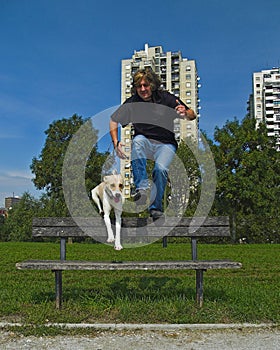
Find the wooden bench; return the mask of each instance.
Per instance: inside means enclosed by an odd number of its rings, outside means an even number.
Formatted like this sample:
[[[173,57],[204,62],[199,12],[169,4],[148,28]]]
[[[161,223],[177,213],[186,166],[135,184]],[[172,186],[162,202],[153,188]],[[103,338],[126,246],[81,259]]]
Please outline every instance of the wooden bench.
[[[60,239],[60,260],[32,260],[20,262],[16,264],[16,269],[52,270],[55,274],[55,284],[56,308],[60,309],[62,305],[62,271],[69,270],[170,270],[183,270],[190,269],[196,271],[196,301],[201,308],[203,301],[203,273],[209,269],[234,269],[242,267],[241,263],[227,260],[198,260],[197,247],[197,239],[200,237],[230,237],[229,222],[228,217],[208,217],[201,225],[201,218],[180,218],[182,219],[168,217],[162,224],[159,220],[154,224],[150,218],[123,218],[121,235],[122,237],[122,242],[129,241],[148,239],[152,241],[158,240],[163,238],[163,247],[167,247],[167,237],[190,237],[192,260],[174,261],[75,261],[66,260],[66,242],[69,237],[85,237],[89,236],[101,242],[106,241],[107,233],[103,219],[96,217],[88,219],[66,217],[68,218],[34,218],[32,233],[33,237],[56,237]]]

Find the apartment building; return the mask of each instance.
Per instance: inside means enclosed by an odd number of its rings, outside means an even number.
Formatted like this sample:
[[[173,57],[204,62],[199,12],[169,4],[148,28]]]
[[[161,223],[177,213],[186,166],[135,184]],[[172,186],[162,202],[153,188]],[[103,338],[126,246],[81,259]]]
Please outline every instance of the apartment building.
[[[19,204],[19,202],[21,198],[17,196],[13,196],[11,197],[6,197],[5,200],[5,208],[8,209],[13,208],[18,202]]]
[[[277,149],[280,150],[280,68],[274,68],[267,70],[262,70],[261,72],[257,72],[253,73],[253,92],[250,101],[249,109],[250,115],[256,119],[256,128],[262,122],[266,123],[268,131],[268,136],[273,136],[277,138]]]
[[[180,51],[172,52],[173,51],[164,52],[162,46],[149,47],[149,45],[145,43],[144,50],[134,51],[132,57],[127,59],[123,59],[121,63],[121,102],[131,96],[131,92],[132,78],[135,72],[139,69],[150,67],[157,73],[160,78],[162,83],[162,87],[177,96],[197,113],[198,118],[193,121],[189,121],[178,118],[174,121],[174,128],[175,136],[178,142],[183,139],[190,137],[198,141],[199,113],[199,90],[200,84],[195,60],[190,60],[183,57]],[[121,129],[121,140],[125,145],[124,150],[128,159],[121,161],[121,169],[122,175],[126,178],[124,192],[126,197],[130,197],[130,186],[132,182],[132,176],[130,166],[130,159],[131,139],[133,132],[131,125]]]

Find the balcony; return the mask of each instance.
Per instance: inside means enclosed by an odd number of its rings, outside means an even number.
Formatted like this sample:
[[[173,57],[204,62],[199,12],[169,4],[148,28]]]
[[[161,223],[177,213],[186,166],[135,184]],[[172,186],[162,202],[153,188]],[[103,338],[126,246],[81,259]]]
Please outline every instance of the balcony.
[[[171,79],[173,81],[179,81],[179,74],[172,74]]]
[[[173,83],[172,85],[172,89],[179,89],[180,87],[179,83]]]

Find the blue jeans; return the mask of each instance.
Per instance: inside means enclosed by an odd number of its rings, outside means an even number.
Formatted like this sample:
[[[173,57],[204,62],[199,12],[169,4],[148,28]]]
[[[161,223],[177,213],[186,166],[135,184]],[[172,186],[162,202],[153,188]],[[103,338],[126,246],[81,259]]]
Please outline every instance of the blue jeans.
[[[151,191],[151,202],[148,210],[154,209],[162,211],[162,201],[168,177],[168,170],[176,151],[175,145],[171,144],[165,144],[148,139],[142,135],[138,135],[133,138],[131,157],[132,157],[132,169],[136,190],[142,189],[146,190],[150,188],[146,167],[148,158],[155,162],[152,174],[153,185]]]

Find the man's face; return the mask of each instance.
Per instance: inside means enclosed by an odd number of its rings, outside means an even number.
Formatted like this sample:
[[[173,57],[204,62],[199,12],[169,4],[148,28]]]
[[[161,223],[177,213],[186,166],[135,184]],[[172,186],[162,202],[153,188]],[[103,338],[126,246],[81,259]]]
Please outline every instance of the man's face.
[[[149,83],[143,79],[142,79],[138,85],[136,86],[136,90],[138,94],[144,101],[148,101],[151,100],[152,92],[151,87]]]

